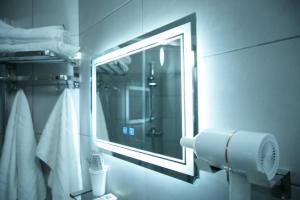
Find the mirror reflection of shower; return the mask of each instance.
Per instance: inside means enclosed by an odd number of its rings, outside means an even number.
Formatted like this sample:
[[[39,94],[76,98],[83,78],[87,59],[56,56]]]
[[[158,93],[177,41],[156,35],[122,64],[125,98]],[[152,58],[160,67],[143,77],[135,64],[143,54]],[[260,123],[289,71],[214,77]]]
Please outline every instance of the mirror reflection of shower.
[[[148,81],[148,85],[150,89],[150,100],[149,98],[150,104],[150,109],[149,107],[150,113],[150,127],[148,131],[147,130],[147,135],[150,136],[161,136],[162,134],[161,130],[153,123],[156,119],[155,115],[153,112],[153,91],[157,85],[157,81],[155,75],[155,67],[154,62],[150,62],[149,64],[149,68],[150,74],[147,79]]]
[[[179,141],[182,136],[181,87],[181,39],[175,39],[165,44],[162,44],[152,48],[107,62],[96,67],[96,86],[99,98],[101,102],[108,136],[104,138],[103,124],[96,125],[97,138],[107,141],[107,137],[110,142],[116,143],[151,152],[160,154],[178,159],[182,159],[182,149],[179,144]],[[101,111],[96,116],[100,116]]]
[[[99,120],[97,124],[97,133],[101,139],[108,139],[113,136],[109,137],[108,132],[109,130],[113,130],[115,126],[113,119],[113,116],[110,108],[114,106],[111,101],[111,98],[115,98],[113,97],[122,92],[119,86],[110,82],[103,80],[103,78],[100,74],[97,83],[98,92],[96,93],[98,97],[97,106],[98,109],[97,112],[101,112],[102,111],[104,113],[97,113],[97,119],[99,116]],[[105,120],[105,122],[101,123],[101,115],[104,115],[102,120]],[[101,106],[101,111],[99,110],[98,106]]]

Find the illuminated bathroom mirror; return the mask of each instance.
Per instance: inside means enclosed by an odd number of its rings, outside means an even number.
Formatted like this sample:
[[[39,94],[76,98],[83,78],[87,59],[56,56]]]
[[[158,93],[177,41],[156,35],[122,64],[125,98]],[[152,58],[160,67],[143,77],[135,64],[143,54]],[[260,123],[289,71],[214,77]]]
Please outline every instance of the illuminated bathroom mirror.
[[[107,53],[92,60],[92,127],[95,145],[106,150],[113,152],[113,155],[170,175],[189,181],[195,175],[193,151],[180,147],[180,138],[184,136],[193,137],[197,126],[197,115],[195,79],[196,75],[195,48],[195,15],[191,15],[144,35],[124,44],[120,45]]]

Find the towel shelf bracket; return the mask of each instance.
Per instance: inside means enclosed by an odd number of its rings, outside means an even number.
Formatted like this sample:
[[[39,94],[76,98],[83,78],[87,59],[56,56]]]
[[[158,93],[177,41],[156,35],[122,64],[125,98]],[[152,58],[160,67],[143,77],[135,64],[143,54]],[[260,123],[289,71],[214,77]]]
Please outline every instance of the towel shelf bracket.
[[[53,51],[49,50],[41,50],[37,51],[32,51],[12,52],[1,52],[0,55],[0,63],[17,63],[15,64],[22,63],[61,63],[65,62],[66,63],[70,63],[76,66],[80,65],[80,59],[78,58],[71,58],[61,54],[59,54]]]
[[[7,76],[0,77],[0,83],[8,83],[6,82],[12,83],[13,87],[11,88],[16,88],[16,84],[22,82],[22,86],[28,84],[33,85],[37,82],[37,85],[48,85],[55,84],[58,86],[64,84],[68,87],[72,86],[74,88],[80,88],[80,58],[70,58],[66,56],[56,53],[50,50],[42,50],[40,51],[35,51],[13,52],[14,53],[9,52],[5,53],[6,52],[0,52],[0,64],[4,64],[6,67]],[[22,64],[24,63],[33,63],[31,64],[37,63],[41,64],[46,63],[44,64],[51,63],[64,63],[71,64],[73,68],[73,74],[72,76],[64,74],[60,74],[55,76],[51,74],[46,76],[16,76],[16,64]]]

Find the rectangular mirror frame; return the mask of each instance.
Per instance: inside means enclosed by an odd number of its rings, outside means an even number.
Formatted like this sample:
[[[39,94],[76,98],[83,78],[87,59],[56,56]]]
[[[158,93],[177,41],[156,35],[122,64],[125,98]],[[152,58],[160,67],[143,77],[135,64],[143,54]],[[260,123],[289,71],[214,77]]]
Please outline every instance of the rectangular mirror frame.
[[[109,141],[102,140],[96,137],[96,94],[97,87],[96,78],[96,67],[98,66],[129,55],[163,44],[167,40],[174,37],[182,36],[183,40],[183,47],[181,63],[182,77],[181,83],[182,121],[182,130],[183,136],[189,137],[193,137],[197,127],[197,108],[195,99],[196,92],[195,75],[196,71],[195,48],[192,43],[195,42],[192,24],[193,22],[189,20],[190,16],[182,19],[168,25],[163,28],[156,30],[137,38],[134,43],[131,42],[124,45],[120,48],[98,57],[92,59],[92,133],[94,145],[100,148],[139,160],[158,166],[184,174],[191,176],[195,176],[194,154],[191,149],[182,148],[183,154],[183,159],[181,160],[139,149],[134,148]],[[177,26],[178,22],[182,25]],[[138,38],[143,38],[147,38],[139,40]]]

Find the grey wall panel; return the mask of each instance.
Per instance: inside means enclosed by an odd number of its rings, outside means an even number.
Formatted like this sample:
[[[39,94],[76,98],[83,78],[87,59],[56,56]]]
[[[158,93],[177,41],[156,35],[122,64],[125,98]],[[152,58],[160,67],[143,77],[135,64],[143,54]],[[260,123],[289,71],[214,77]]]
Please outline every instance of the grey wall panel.
[[[276,200],[281,199],[274,196],[269,195],[269,192],[264,193],[256,191],[255,190],[252,194],[252,199],[270,200]],[[300,196],[300,191],[299,187],[296,187],[292,186],[291,189],[291,193],[292,195],[290,200],[298,200]],[[283,197],[282,199],[284,199]]]
[[[17,26],[17,27],[28,28],[32,27],[32,20],[33,20],[32,16],[32,12],[33,0],[21,0],[23,1],[15,0],[1,0],[0,3],[0,20],[4,20],[12,25]]]
[[[249,47],[249,46],[298,35],[300,34],[299,21],[300,9],[298,1],[269,0],[263,1],[239,1],[173,0],[169,1],[147,0],[135,0],[110,13],[118,5],[122,5],[123,1],[101,3],[103,13],[87,16],[82,16],[93,10],[92,6],[100,5],[100,2],[90,4],[85,1],[80,1],[80,26],[83,27],[80,42],[85,58],[83,71],[88,70],[90,57],[138,35],[154,29],[194,12],[197,14],[199,81],[201,85],[199,98],[200,112],[200,128],[209,127],[271,132],[278,138],[282,154],[281,167],[292,169],[293,182],[299,183],[299,159],[297,159],[297,144],[300,128],[298,124],[300,95],[296,90],[300,84],[297,78],[300,72],[298,68],[300,61],[298,57],[299,47],[299,39],[290,40],[253,48],[231,52],[232,49]],[[106,156],[105,161],[110,167],[108,179],[108,191],[116,194],[123,199],[144,199],[148,200],[157,199],[228,199],[228,187],[223,173],[215,175],[203,173],[197,186],[186,183],[110,156]],[[253,192],[253,199],[273,199],[268,195],[261,193]],[[87,103],[81,103],[82,112],[88,112],[91,105]],[[293,186],[293,199],[299,199],[299,190]],[[89,81],[88,73],[84,72],[83,80]],[[229,53],[212,56],[212,55],[224,52]],[[203,59],[201,55],[211,55]],[[86,127],[84,132],[90,132]],[[88,83],[85,89],[89,89]]]
[[[136,165],[110,156],[105,156],[105,162],[109,165],[108,180],[108,192],[113,192],[120,198],[126,200],[137,200],[144,199],[148,200],[153,199],[201,199],[201,197],[205,199],[228,199],[228,189],[224,172],[214,175],[203,172],[200,180],[197,184],[193,185],[167,176]]]
[[[64,25],[68,31],[70,31],[73,36],[74,43],[78,43],[78,32],[79,28],[78,9],[78,1],[69,0],[59,1],[41,1],[27,0],[21,1],[9,0],[11,1],[1,0],[0,13],[0,18],[5,19],[13,25],[26,28],[42,26],[59,25]],[[55,86],[45,87],[46,86],[38,87],[31,87],[27,86],[25,92],[27,95],[31,107],[35,131],[41,132],[59,95],[60,95],[61,91],[56,91]],[[17,71],[19,75],[45,76],[63,74],[69,74],[72,69],[65,65],[55,65],[33,65],[18,65]],[[33,107],[33,102],[35,103]]]
[[[183,182],[176,179],[165,176],[158,173],[147,170],[146,176],[152,178],[146,182],[147,192],[147,200],[154,199],[177,199],[175,200],[184,199],[224,199],[224,200],[228,199],[228,187],[226,182],[225,173],[221,172],[217,174],[212,175],[204,172],[200,174],[200,178],[195,185]]]
[[[91,93],[90,89],[91,87],[90,83],[81,83],[80,88],[81,89],[80,94],[80,133],[84,135],[90,135],[91,129]]]
[[[32,103],[33,101],[32,114],[34,123],[34,127],[36,132],[40,133],[42,132],[51,113],[55,105],[65,86],[61,85],[60,87],[55,84],[47,86],[43,85],[35,86],[31,87],[33,92],[33,96]],[[72,68],[68,64],[62,63],[64,64],[42,64],[44,65],[34,64],[33,66],[33,70],[32,72],[34,76],[41,77],[47,77],[51,76],[53,77],[62,74],[72,75]]]
[[[281,0],[250,1],[244,0],[237,1],[233,0],[228,1],[214,0],[172,0],[168,1],[154,0],[143,0],[143,31],[147,32],[162,25],[173,21],[191,13],[196,12],[197,16],[197,30],[198,48],[202,55],[212,54],[259,43],[296,35],[300,35],[300,2],[296,0],[287,1]]]
[[[109,16],[128,3],[133,0],[115,0],[111,1],[103,0],[91,0],[87,1],[83,0],[79,0],[80,12],[79,14],[80,32],[81,33],[92,27],[97,23],[101,21],[105,18]]]
[[[292,170],[292,180],[296,183],[300,183],[300,162],[298,154],[298,141],[300,141],[300,93],[299,91],[300,81],[299,77],[300,71],[299,65],[300,59],[296,52],[300,52],[300,39],[285,41],[232,53],[206,58],[199,70],[199,111],[202,117],[199,122],[201,128],[219,128],[267,132],[274,134],[277,138],[280,146],[281,154],[281,166]]]
[[[84,189],[91,188],[91,186],[89,174],[88,167],[89,169],[89,164],[88,162],[91,151],[90,146],[91,148],[91,137],[84,135],[80,135],[80,146],[81,158],[82,176],[82,181]]]
[[[81,114],[82,118],[81,125],[82,127],[81,132],[84,134],[90,134],[90,110],[91,106],[90,101],[90,67],[91,59],[97,55],[99,55],[108,49],[114,47],[119,44],[123,42],[127,41],[137,36],[141,33],[140,30],[140,11],[139,9],[140,5],[140,1],[133,1],[127,4],[115,13],[113,13],[110,17],[105,19],[91,28],[86,32],[80,35],[80,43],[82,55],[82,66],[81,73],[83,84],[81,99]],[[128,12],[129,9],[132,12]],[[82,15],[85,14],[81,12]]]
[[[119,44],[127,41],[141,34],[140,27],[140,16],[141,16],[139,8],[140,8],[140,2],[136,0],[126,5],[106,19],[92,27],[89,31],[84,33],[80,35],[80,41],[81,51],[89,57],[93,57],[100,54],[109,49],[115,47]]]
[[[107,179],[107,191],[113,192],[118,198],[126,200],[137,200],[146,199],[148,189],[146,185],[147,179],[151,178],[145,175],[145,170],[147,169],[135,165],[131,163],[106,155],[105,157],[105,162],[109,167]]]
[[[0,19],[3,19],[15,26],[27,28],[42,26],[61,25],[63,24],[67,30],[71,32],[73,41],[78,44],[79,19],[78,18],[78,0],[51,1],[29,0],[24,0],[20,1],[14,0],[0,0]],[[21,86],[24,91],[28,99],[32,114],[33,122],[35,131],[38,133],[42,132],[46,122],[56,102],[62,91],[63,90],[56,90],[56,86],[33,86]],[[33,65],[29,64],[19,64],[17,67],[17,75],[50,76],[48,75],[68,74],[72,73],[72,69],[70,66],[63,64],[51,64],[47,65],[43,64],[37,64]],[[9,112],[16,91],[12,90],[8,90],[8,100],[5,106]],[[90,147],[89,143],[90,137],[85,140],[81,137],[82,141],[81,142],[83,147],[81,151],[83,155],[87,154],[85,149]],[[83,178],[85,186],[90,180],[86,181],[87,175],[86,159],[82,159],[83,171],[84,176]],[[78,110],[78,101],[79,93],[78,89],[75,93],[75,106]],[[38,139],[41,134],[37,134]]]
[[[33,23],[34,27],[54,25],[64,25],[67,31],[68,31],[73,35],[78,36],[79,32],[79,15],[78,0],[54,0],[50,1],[46,0],[35,0],[33,6],[33,19],[34,17]]]

